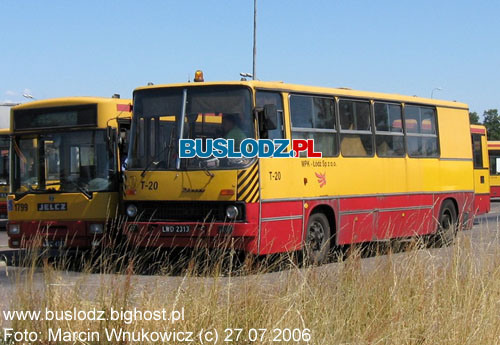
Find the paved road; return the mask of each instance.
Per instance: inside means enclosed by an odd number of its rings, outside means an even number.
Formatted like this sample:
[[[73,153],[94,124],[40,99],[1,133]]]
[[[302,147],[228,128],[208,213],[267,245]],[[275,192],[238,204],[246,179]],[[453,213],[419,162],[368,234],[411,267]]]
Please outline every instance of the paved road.
[[[469,240],[473,250],[485,254],[496,252],[500,249],[500,202],[492,203],[492,210],[488,215],[484,215],[478,218],[472,230],[460,233],[459,238]],[[19,277],[23,277],[28,270],[20,267],[7,266],[0,262],[0,311],[9,307],[16,289],[23,288],[19,283]],[[64,271],[59,274],[57,285],[66,285],[70,287],[82,283],[89,286],[81,290],[95,291],[95,286],[102,284],[112,279],[114,285],[121,279],[127,279],[126,276],[95,274],[83,274],[78,272]],[[164,286],[171,290],[183,283],[184,276],[161,276],[135,275],[133,279],[133,285],[139,291],[148,286]],[[275,285],[286,281],[286,277],[291,271],[286,270],[254,277],[266,285]],[[451,247],[432,249],[428,251],[422,251],[422,255],[429,255],[445,263],[454,246]],[[362,270],[371,270],[384,260],[384,255],[361,259]],[[33,280],[34,288],[42,290],[46,288],[44,274],[40,268],[33,273]],[[13,253],[6,248],[7,238],[5,232],[0,232],[0,260],[2,255]],[[320,271],[335,273],[341,266],[336,263],[330,263],[315,269]],[[244,285],[245,277],[233,277],[230,283],[234,285],[240,281]],[[200,284],[211,284],[208,278],[189,278],[199,280]],[[406,253],[393,254],[403,257]],[[218,280],[224,282],[226,278],[222,278]],[[484,255],[480,257],[484,259]]]

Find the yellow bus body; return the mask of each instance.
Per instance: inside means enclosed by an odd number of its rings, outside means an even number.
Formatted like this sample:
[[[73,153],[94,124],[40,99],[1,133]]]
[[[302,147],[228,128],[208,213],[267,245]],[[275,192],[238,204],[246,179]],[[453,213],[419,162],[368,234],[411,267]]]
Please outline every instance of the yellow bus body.
[[[87,248],[100,244],[103,235],[108,229],[109,221],[118,217],[120,187],[118,183],[110,190],[90,192],[90,197],[77,190],[70,192],[61,191],[60,179],[46,176],[47,191],[41,192],[34,187],[35,192],[23,194],[28,188],[20,186],[17,193],[11,183],[11,190],[8,197],[9,243],[10,247],[23,247],[38,246],[72,248]],[[35,101],[11,108],[11,129],[14,141],[17,137],[37,135],[58,134],[71,136],[79,134],[78,130],[93,131],[108,129],[109,133],[113,132],[116,138],[124,130],[122,126],[128,127],[131,115],[131,101],[127,99],[92,97],[68,97]],[[88,106],[96,107],[96,121],[92,124],[82,127],[67,125],[57,128],[42,128],[37,130],[31,129],[26,130],[14,128],[16,111],[48,111],[47,109],[62,109]],[[114,147],[114,167],[118,176],[120,170],[120,162],[119,149]],[[97,161],[96,153],[91,153],[92,159]],[[58,166],[63,164],[61,158],[57,158]],[[44,171],[49,169],[46,161]],[[82,143],[81,150],[86,145]],[[78,156],[82,159],[81,151]],[[15,167],[10,167],[13,172]]]
[[[391,94],[286,84],[278,82],[243,81],[234,82],[159,85],[137,88],[134,93],[154,89],[210,87],[224,85],[245,87],[251,91],[255,108],[255,93],[261,91],[276,92],[283,102],[283,126],[285,139],[292,139],[292,127],[290,111],[290,95],[305,95],[329,98],[335,101],[337,117],[339,100],[363,100],[370,104],[372,115],[374,102],[389,102],[404,106],[413,105],[435,109],[439,142],[439,156],[430,158],[412,158],[407,155],[397,158],[383,158],[374,154],[369,157],[344,157],[341,152],[333,157],[311,158],[260,158],[248,167],[235,170],[178,170],[164,171],[135,169],[125,170],[125,183],[124,208],[133,205],[149,216],[145,221],[130,217],[126,232],[131,242],[143,247],[157,247],[194,246],[200,243],[217,247],[229,235],[239,248],[258,255],[303,249],[308,232],[308,223],[312,215],[322,212],[328,220],[334,243],[339,245],[367,241],[383,241],[393,238],[435,233],[442,206],[447,199],[455,205],[458,221],[470,228],[474,196],[474,173],[472,165],[472,148],[467,104]],[[211,202],[224,205],[241,202],[245,208],[245,219],[240,222],[227,222],[222,219],[214,220],[208,215],[206,222],[176,218],[174,213],[190,207],[194,210],[209,206]],[[188,234],[175,233],[177,227]]]

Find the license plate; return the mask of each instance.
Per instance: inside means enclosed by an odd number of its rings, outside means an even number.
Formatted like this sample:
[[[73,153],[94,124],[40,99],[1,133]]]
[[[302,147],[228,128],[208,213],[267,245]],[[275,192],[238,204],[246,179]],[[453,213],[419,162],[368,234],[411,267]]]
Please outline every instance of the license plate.
[[[45,240],[42,245],[43,247],[48,248],[59,248],[64,247],[65,243],[65,241],[63,240]]]
[[[163,233],[188,233],[190,230],[190,226],[188,225],[163,225],[161,228]]]

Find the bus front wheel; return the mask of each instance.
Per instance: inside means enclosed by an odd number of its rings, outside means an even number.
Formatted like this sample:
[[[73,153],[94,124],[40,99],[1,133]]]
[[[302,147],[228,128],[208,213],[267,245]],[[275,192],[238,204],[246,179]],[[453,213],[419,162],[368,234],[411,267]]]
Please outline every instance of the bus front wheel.
[[[447,246],[452,244],[456,236],[457,232],[457,214],[454,203],[450,200],[445,200],[442,205],[440,213],[438,227],[436,235],[437,235],[436,242],[437,246]]]
[[[321,213],[315,213],[310,215],[308,222],[306,236],[304,246],[305,257],[306,263],[316,265],[321,264],[326,260],[330,247],[330,226],[327,217]]]

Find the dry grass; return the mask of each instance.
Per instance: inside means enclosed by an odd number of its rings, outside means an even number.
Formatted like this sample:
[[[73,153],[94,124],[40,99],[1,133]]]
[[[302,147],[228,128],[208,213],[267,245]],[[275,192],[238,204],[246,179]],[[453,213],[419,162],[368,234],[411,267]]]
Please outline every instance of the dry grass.
[[[303,337],[310,330],[311,344],[500,344],[500,247],[488,246],[481,249],[473,248],[467,236],[462,238],[457,244],[446,249],[420,249],[396,254],[390,253],[366,259],[361,258],[358,251],[353,250],[348,258],[343,261],[319,267],[298,267],[292,258],[285,258],[286,268],[280,261],[234,265],[235,255],[230,249],[227,255],[214,257],[202,250],[184,259],[181,267],[172,260],[145,258],[138,253],[127,258],[103,253],[91,264],[82,264],[82,274],[68,278],[61,266],[67,265],[69,260],[60,260],[55,264],[46,260],[36,264],[33,254],[29,264],[16,275],[17,292],[11,303],[11,310],[105,310],[131,310],[135,307],[141,310],[185,310],[185,320],[173,323],[165,321],[135,321],[129,324],[123,321],[14,321],[0,326],[39,332],[41,341],[47,339],[49,330],[76,331],[98,331],[101,335],[100,342],[88,341],[95,344],[144,343],[148,342],[106,341],[105,329],[191,332],[216,329],[222,338],[228,334],[226,328],[243,329],[238,341],[234,332],[232,338],[234,344],[271,344],[279,329],[301,330]],[[146,266],[158,268],[155,275],[136,275]],[[262,331],[250,331],[259,328],[267,330],[261,340]],[[43,283],[38,285],[36,277],[43,277]],[[257,334],[257,340],[252,342],[247,339]],[[281,343],[308,343],[305,341]],[[217,343],[225,343],[220,337]],[[167,344],[182,343],[171,341]]]

